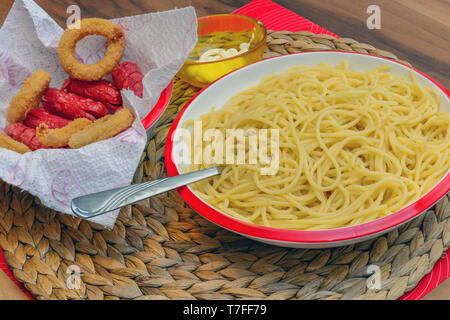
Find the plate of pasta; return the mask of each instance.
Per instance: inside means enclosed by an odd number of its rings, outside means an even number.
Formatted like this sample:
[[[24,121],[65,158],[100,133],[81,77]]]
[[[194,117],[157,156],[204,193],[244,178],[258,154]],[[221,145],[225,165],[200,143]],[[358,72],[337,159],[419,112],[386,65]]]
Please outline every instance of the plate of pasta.
[[[225,166],[220,175],[178,189],[185,201],[203,217],[224,228],[250,238],[270,244],[289,247],[320,248],[351,244],[381,235],[420,215],[442,198],[450,189],[450,107],[449,92],[432,78],[413,68],[392,60],[358,53],[329,51],[296,53],[267,59],[231,72],[200,91],[177,116],[169,132],[165,153],[165,160],[169,176],[219,165]]]

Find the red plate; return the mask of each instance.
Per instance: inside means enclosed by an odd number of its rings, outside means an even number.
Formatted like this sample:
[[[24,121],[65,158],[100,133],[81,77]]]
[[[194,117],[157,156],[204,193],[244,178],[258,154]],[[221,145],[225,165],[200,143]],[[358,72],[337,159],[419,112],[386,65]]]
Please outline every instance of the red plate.
[[[147,130],[151,127],[156,125],[157,121],[162,114],[164,112],[170,101],[173,89],[173,79],[169,84],[162,92],[155,106],[143,120],[142,118],[142,123],[145,129]]]
[[[178,189],[179,193],[188,204],[201,215],[212,222],[229,230],[259,241],[275,245],[291,247],[316,248],[333,247],[362,241],[385,233],[418,216],[439,201],[450,190],[450,172],[431,190],[414,203],[396,212],[382,218],[366,223],[354,226],[328,230],[309,231],[280,229],[262,226],[246,222],[225,214],[208,204],[200,198],[187,186]],[[334,51],[324,52],[305,52],[271,58],[255,63],[232,72],[217,80],[202,90],[180,111],[171,128],[168,135],[165,152],[165,159],[168,175],[172,176],[180,174],[173,158],[174,133],[183,115],[193,103],[197,99],[209,89],[225,91],[227,83],[237,83],[235,87],[240,87],[239,81],[244,78],[251,78],[253,74],[269,68],[269,64],[286,59],[298,59],[298,64],[302,64],[302,58],[306,59],[314,55],[322,55],[325,61],[332,56],[340,61],[344,58],[349,59],[351,67],[356,59],[361,64],[372,61],[382,62],[408,70],[413,70],[418,75],[425,77],[439,89],[444,97],[450,97],[449,92],[438,82],[418,70],[392,60],[364,54]]]

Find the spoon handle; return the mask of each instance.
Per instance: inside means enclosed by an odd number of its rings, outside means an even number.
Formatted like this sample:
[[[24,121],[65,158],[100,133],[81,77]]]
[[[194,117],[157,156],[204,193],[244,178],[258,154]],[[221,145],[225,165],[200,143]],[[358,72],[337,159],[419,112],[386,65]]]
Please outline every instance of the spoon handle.
[[[206,169],[170,177],[113,189],[99,192],[78,197],[73,199],[71,204],[72,211],[78,216],[84,218],[91,218],[122,207],[142,200],[168,191],[192,183],[220,174],[222,167],[214,167]]]

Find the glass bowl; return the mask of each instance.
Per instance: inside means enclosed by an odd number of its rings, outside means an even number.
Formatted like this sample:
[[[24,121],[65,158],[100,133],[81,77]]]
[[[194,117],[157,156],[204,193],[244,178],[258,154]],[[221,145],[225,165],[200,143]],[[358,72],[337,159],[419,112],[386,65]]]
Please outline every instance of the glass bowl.
[[[261,60],[263,55],[266,43],[267,31],[264,25],[257,20],[247,16],[230,14],[221,14],[202,17],[198,19],[198,42],[178,74],[181,79],[197,87],[204,87],[226,74],[245,65]],[[227,50],[232,48],[237,50],[237,54],[233,56],[214,61],[197,62],[202,54],[210,49],[222,49]],[[248,51],[245,51],[245,46],[249,46]],[[240,46],[244,43],[244,47]]]

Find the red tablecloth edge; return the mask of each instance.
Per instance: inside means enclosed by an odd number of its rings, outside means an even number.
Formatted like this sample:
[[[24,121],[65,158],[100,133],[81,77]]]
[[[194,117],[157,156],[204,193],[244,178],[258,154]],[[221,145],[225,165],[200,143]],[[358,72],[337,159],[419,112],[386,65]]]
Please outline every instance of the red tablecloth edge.
[[[269,0],[255,0],[232,12],[236,14],[246,15],[254,18],[262,22],[268,30],[284,31],[283,30],[295,32],[296,31],[309,31],[316,34],[325,34],[340,38],[337,35],[301,16]]]
[[[340,38],[328,30],[293,12],[269,0],[255,0],[232,13],[247,15],[260,21],[266,26],[268,30],[275,30],[280,31],[284,30],[293,32],[298,31],[309,31],[318,34],[327,34]],[[423,278],[415,288],[401,297],[400,300],[419,300],[429,292],[438,286],[442,282],[450,276],[450,248],[446,253],[445,257],[438,260],[430,273]]]
[[[23,284],[19,282],[14,278],[13,274],[6,263],[5,259],[4,258],[3,251],[0,247],[0,269],[4,271],[6,274],[6,275],[10,277],[13,281],[27,296],[30,300],[35,300],[35,299],[24,286]]]
[[[280,31],[284,30],[291,31],[309,31],[318,34],[328,34],[339,38],[340,37],[305,18],[300,16],[289,10],[269,0],[255,0],[240,8],[232,13],[246,15],[252,17],[260,21],[270,30],[275,30]],[[450,248],[446,253],[445,257],[441,258],[435,265],[432,271],[422,279],[415,288],[401,297],[400,300],[419,300],[429,292],[435,288],[450,276]],[[5,262],[2,250],[0,249],[0,267],[32,301],[34,298],[24,287],[23,285],[16,280]]]

